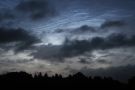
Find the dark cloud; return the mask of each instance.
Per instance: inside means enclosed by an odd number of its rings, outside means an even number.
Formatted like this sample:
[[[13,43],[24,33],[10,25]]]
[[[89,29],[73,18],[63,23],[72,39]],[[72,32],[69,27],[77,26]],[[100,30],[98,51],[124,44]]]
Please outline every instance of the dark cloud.
[[[95,37],[90,40],[75,40],[69,41],[71,40],[66,39],[63,45],[57,46],[48,46],[40,47],[40,49],[36,50],[38,51],[32,54],[35,58],[44,59],[48,59],[53,58],[55,62],[55,58],[56,59],[59,59],[57,60],[56,61],[63,61],[64,58],[74,57],[80,55],[84,54],[86,52],[90,52],[96,50],[101,50],[117,48],[124,47],[128,47],[135,46],[135,36],[127,37],[126,35],[120,34],[112,34],[104,38],[102,37]]]
[[[62,45],[62,49],[61,49],[63,53],[62,52],[62,56],[67,57],[73,57],[84,53],[88,51],[90,51],[91,47],[90,49],[90,41],[86,40],[76,40],[72,41],[66,40],[63,46]]]
[[[63,33],[65,31],[62,29],[58,29],[53,32],[55,33]]]
[[[103,59],[99,59],[97,62],[101,64],[110,64],[112,63],[107,60]]]
[[[34,52],[30,55],[34,56],[34,58],[45,60],[48,60],[52,62],[63,62],[62,54],[61,47],[62,46],[52,46],[50,45],[46,46],[42,45],[44,46],[37,47],[37,52]]]
[[[101,26],[101,28],[105,28],[116,27],[121,27],[125,25],[125,22],[123,21],[119,21],[115,20],[117,21],[108,21],[104,22]]]
[[[95,30],[96,29],[92,27],[87,25],[84,25],[80,27],[71,31],[71,33],[78,34],[87,33],[91,33],[92,31],[92,33],[97,31]]]
[[[27,1],[23,1],[19,3],[16,7],[17,10],[23,12],[25,14],[31,15],[30,16],[30,18],[34,19],[32,20],[39,19],[45,17],[54,15],[55,11],[54,10],[51,6],[47,0],[25,0]]]
[[[101,37],[95,37],[90,40],[77,40],[66,42],[62,49],[64,49],[62,50],[66,52],[62,53],[66,56],[72,56],[82,54],[88,51],[91,51],[99,49],[109,49],[123,47],[135,46],[135,36],[127,37],[126,35],[120,34],[113,34],[109,35],[109,36],[105,38]]]
[[[84,64],[90,64],[90,62],[86,59],[88,58],[80,58],[79,63]]]
[[[92,33],[97,32],[95,28],[87,25],[82,25],[82,26],[78,28],[66,29],[59,29],[55,30],[54,34],[55,33],[63,33],[64,32],[72,34],[79,34],[88,33]]]
[[[1,46],[7,44],[11,45],[9,44],[12,43],[16,43],[15,47],[13,48],[22,49],[27,48],[28,47],[39,41],[40,40],[29,32],[23,29],[19,28],[18,29],[10,28],[1,27],[0,30],[0,42]]]

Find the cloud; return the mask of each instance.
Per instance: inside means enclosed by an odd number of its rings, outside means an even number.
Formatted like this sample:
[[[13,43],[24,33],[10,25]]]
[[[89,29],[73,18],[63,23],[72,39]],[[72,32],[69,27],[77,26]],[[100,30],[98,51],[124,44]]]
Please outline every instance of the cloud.
[[[92,63],[88,61],[87,58],[80,58],[79,63],[84,64],[89,64]]]
[[[82,54],[86,52],[100,49],[109,49],[123,47],[135,46],[134,40],[135,42],[135,36],[132,36],[129,38],[122,34],[112,34],[105,38],[101,37],[95,37],[90,40],[78,40],[68,41],[64,43],[66,44],[62,47],[63,55],[66,57],[70,57]]]
[[[111,62],[106,61],[108,60],[103,59],[99,59],[97,62],[101,64],[111,64]]]
[[[95,28],[87,25],[83,25],[78,28],[64,29],[59,29],[55,30],[54,34],[55,33],[64,33],[64,32],[72,34],[79,34],[88,33],[92,33],[97,32]]]
[[[62,49],[61,49],[63,53],[62,52],[62,56],[67,57],[73,57],[84,53],[88,51],[90,51],[90,41],[86,40],[74,40],[72,41],[66,40],[63,46],[62,45]]]
[[[64,60],[62,54],[63,52],[61,50],[62,46],[52,46],[50,45],[46,46],[42,45],[44,46],[37,47],[37,52],[34,52],[30,55],[34,56],[34,58],[43,60],[47,60],[53,62],[63,62]]]
[[[0,27],[0,41],[1,49],[3,45],[5,48],[6,45],[9,46],[13,44],[14,49],[15,48],[19,50],[25,49],[26,48],[30,46],[39,41],[40,40],[29,32],[23,29],[19,28],[18,29],[10,28]],[[16,44],[14,46],[13,42],[14,43]]]
[[[71,33],[77,34],[88,33],[92,33],[96,32],[95,28],[87,25],[84,25],[80,27],[71,31]]]
[[[16,11],[17,10],[24,13],[24,14],[29,15],[30,18],[34,20],[37,19],[41,19],[41,18],[50,16],[54,15],[55,11],[54,10],[51,6],[49,2],[46,0],[25,0],[27,1],[23,1],[19,3],[16,7]]]
[[[59,59],[55,61],[58,62],[56,61],[62,61],[66,58],[76,57],[77,56],[82,55],[87,52],[91,52],[95,50],[102,50],[118,48],[123,47],[123,48],[127,47],[131,47],[135,46],[135,36],[128,37],[122,34],[112,34],[106,37],[94,37],[90,40],[70,40],[66,39],[63,45],[55,46],[56,45],[48,46],[50,45],[46,46],[38,47],[41,48],[36,50],[38,51],[31,54],[35,57],[33,58],[36,58],[46,60],[46,59],[48,60],[53,58],[53,62],[54,61],[56,60],[54,59]]]
[[[101,27],[101,28],[105,29],[104,28],[116,27],[120,27],[125,26],[125,22],[124,21],[120,21],[116,20],[117,21],[107,21],[102,24]]]

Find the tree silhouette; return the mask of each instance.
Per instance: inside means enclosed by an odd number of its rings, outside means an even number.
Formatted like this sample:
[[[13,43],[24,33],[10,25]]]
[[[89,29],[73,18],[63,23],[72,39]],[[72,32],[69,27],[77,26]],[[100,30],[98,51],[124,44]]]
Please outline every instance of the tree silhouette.
[[[120,82],[116,80],[114,80],[110,77],[103,77],[103,78],[98,76],[92,77],[91,76],[87,77],[80,72],[77,73],[73,75],[69,75],[68,77],[62,77],[62,75],[58,74],[52,75],[54,76],[49,77],[48,74],[37,73],[34,75],[29,74],[25,72],[10,72],[12,73],[3,74],[5,75],[0,75],[0,85],[3,86],[20,87],[59,87],[57,88],[63,87],[67,88],[72,87],[77,87],[82,88],[80,87],[87,88],[112,88],[116,89],[119,88],[117,89],[134,88],[135,86],[135,77],[131,78],[127,84],[125,83]]]

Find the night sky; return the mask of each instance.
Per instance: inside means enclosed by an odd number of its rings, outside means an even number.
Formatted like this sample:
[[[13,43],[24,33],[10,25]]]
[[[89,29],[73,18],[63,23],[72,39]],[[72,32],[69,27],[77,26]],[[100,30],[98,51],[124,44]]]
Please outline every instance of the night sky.
[[[50,75],[57,73],[61,74],[64,76],[78,72],[82,72],[86,75],[110,76],[116,79],[121,80],[126,80],[131,77],[135,75],[135,0],[0,0],[0,73],[12,72],[17,71],[25,71],[30,73],[41,72],[45,73],[46,72]]]

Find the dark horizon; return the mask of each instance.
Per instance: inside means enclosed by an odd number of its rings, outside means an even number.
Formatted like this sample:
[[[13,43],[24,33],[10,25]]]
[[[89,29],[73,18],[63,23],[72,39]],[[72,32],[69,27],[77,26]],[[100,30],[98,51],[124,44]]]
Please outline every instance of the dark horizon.
[[[121,89],[134,89],[135,87],[135,76],[129,79],[128,82],[124,83],[125,82],[121,82],[110,77],[103,77],[97,76],[93,77],[89,76],[89,77],[86,76],[80,72],[77,73],[73,75],[69,75],[68,77],[63,77],[62,75],[58,74],[56,74],[52,76],[48,76],[48,75],[46,72],[45,74],[39,73],[34,74],[34,75],[26,73],[27,72],[11,72],[6,74],[0,75],[0,81],[1,86],[6,88],[5,86],[17,88],[29,88],[27,87],[34,88],[60,88],[58,89],[63,88],[80,88],[86,89],[91,88],[102,88]],[[15,83],[12,83],[13,82]]]

